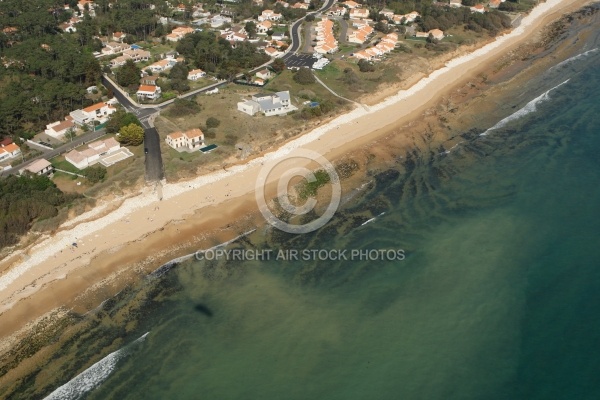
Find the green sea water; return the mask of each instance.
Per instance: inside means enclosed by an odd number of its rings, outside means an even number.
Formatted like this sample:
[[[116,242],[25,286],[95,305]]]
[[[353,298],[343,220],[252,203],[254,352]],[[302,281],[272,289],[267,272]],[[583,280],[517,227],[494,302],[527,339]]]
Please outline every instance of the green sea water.
[[[399,168],[377,172],[359,195],[347,201],[329,224],[314,234],[289,236],[262,228],[229,247],[284,249],[404,249],[407,258],[393,261],[188,261],[160,276],[160,298],[141,318],[139,331],[125,337],[129,343],[147,331],[148,336],[126,347],[127,351],[105,368],[106,376],[80,392],[88,399],[500,399],[600,399],[600,386],[600,116],[600,52],[596,51],[548,72],[516,99],[513,116],[482,136],[483,131],[464,133],[463,142],[449,153],[425,159],[415,155],[399,161]]]

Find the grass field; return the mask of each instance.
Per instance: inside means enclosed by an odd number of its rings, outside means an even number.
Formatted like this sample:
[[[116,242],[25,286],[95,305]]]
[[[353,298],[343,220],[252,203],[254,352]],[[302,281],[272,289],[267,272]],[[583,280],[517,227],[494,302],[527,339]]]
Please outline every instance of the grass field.
[[[253,152],[259,152],[276,143],[297,135],[305,129],[318,126],[319,120],[304,121],[298,118],[298,111],[282,116],[267,117],[260,115],[250,116],[237,110],[237,102],[249,99],[252,94],[263,92],[273,92],[289,90],[293,105],[301,109],[303,102],[309,99],[319,101],[329,100],[334,102],[338,99],[319,84],[301,85],[294,81],[292,71],[285,71],[277,77],[269,82],[264,89],[253,87],[231,84],[220,89],[220,93],[213,95],[197,95],[194,100],[201,106],[200,112],[179,117],[170,116],[168,108],[156,119],[155,124],[161,138],[162,151],[167,179],[193,176],[204,168],[208,171],[217,162],[224,162],[230,157],[239,158],[246,156],[251,156]],[[219,127],[211,129],[216,137],[204,139],[207,144],[216,144],[220,147],[208,154],[194,153],[179,153],[167,146],[164,140],[166,135],[175,131],[200,128],[206,133],[206,120],[211,116],[221,121]],[[250,154],[239,150],[237,144],[252,150]]]

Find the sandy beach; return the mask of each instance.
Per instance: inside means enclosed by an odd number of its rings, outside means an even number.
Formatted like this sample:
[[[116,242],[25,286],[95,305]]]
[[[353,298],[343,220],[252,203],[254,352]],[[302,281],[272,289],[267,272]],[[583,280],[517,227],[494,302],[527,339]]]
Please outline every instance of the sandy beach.
[[[25,251],[18,251],[0,264],[0,338],[5,338],[34,319],[59,307],[77,308],[81,312],[96,306],[98,298],[77,304],[78,296],[92,287],[111,286],[110,277],[143,275],[140,270],[126,270],[127,265],[155,265],[178,251],[174,243],[180,243],[180,249],[188,249],[200,238],[191,232],[205,231],[217,243],[220,239],[227,240],[226,234],[221,238],[214,236],[214,232],[227,225],[233,218],[253,229],[258,208],[254,196],[257,178],[264,164],[288,158],[299,167],[309,165],[308,160],[294,157],[296,149],[309,149],[333,160],[386,134],[393,127],[417,118],[449,91],[485,70],[490,63],[531,38],[551,21],[586,4],[589,0],[550,0],[537,6],[512,32],[499,37],[489,44],[467,55],[452,60],[408,89],[400,92],[373,106],[361,106],[302,136],[290,141],[278,149],[241,164],[185,182],[145,187],[141,193],[125,200],[117,209],[104,215],[103,211],[113,209],[114,202],[101,203],[93,210],[67,222],[56,235],[40,238],[36,244]]]

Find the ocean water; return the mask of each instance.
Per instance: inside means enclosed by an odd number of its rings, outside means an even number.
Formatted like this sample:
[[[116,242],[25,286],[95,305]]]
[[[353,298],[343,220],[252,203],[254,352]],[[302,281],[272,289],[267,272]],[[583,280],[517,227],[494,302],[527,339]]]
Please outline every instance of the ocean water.
[[[151,280],[154,286],[145,312],[127,318],[139,320],[134,332],[120,333],[124,346],[57,390],[50,398],[127,399],[457,399],[600,399],[600,169],[600,52],[596,51],[550,70],[515,100],[514,114],[485,131],[464,133],[462,144],[429,160],[414,156],[399,161],[399,168],[375,173],[360,195],[347,202],[328,225],[313,234],[293,236],[261,228],[227,248],[286,250],[321,249],[403,249],[404,260],[226,261],[188,261]]]

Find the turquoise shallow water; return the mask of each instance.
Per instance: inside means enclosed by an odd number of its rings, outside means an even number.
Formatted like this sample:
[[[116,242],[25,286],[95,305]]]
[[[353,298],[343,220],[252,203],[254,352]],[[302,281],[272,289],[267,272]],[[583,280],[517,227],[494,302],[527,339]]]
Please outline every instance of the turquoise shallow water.
[[[600,348],[597,342],[600,332],[600,75],[598,53],[539,78],[536,96],[518,102],[515,112],[533,98],[556,86],[524,115],[485,135],[465,134],[463,143],[449,154],[430,160],[408,159],[402,173],[392,169],[375,176],[362,195],[345,205],[330,224],[313,235],[291,236],[259,231],[232,247],[355,249],[405,249],[407,257],[404,261],[230,262],[192,262],[177,266],[162,277],[160,301],[144,316],[140,333],[149,332],[145,340],[127,348],[127,354],[113,364],[109,377],[87,396],[91,399],[259,399],[600,399]],[[380,216],[362,227],[368,216]]]

